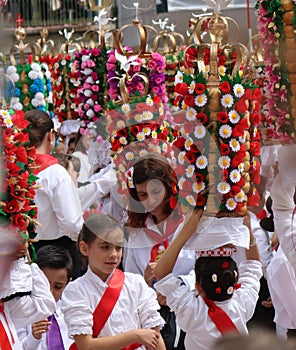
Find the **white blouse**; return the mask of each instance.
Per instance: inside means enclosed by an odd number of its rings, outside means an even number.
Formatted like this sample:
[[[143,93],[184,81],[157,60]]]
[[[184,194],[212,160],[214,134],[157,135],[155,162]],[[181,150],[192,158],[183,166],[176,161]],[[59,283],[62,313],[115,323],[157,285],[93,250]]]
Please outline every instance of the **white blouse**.
[[[48,348],[47,344],[46,333],[42,334],[41,340],[33,337],[31,324],[29,326],[17,330],[18,336],[22,343],[23,350],[47,350]],[[56,305],[57,306],[56,310],[54,314],[60,329],[61,334],[65,350],[68,350],[74,340],[68,338],[68,330],[64,320],[64,317],[61,311],[60,306],[60,301],[58,301]]]
[[[296,329],[296,278],[295,271],[280,246],[277,251],[276,251],[267,269],[267,280],[270,293],[275,312],[274,322],[284,328],[289,329]]]
[[[19,259],[13,263],[9,274],[7,278],[0,287],[0,292],[1,298],[19,292],[31,292],[31,294],[20,297],[16,297],[9,301],[4,302],[5,317],[0,312],[0,319],[9,337],[11,333],[14,339],[13,350],[21,350],[22,347],[15,330],[21,327],[24,327],[40,320],[48,317],[55,311],[56,303],[50,291],[49,283],[46,277],[36,264],[25,264],[25,259]]]
[[[186,350],[208,350],[221,335],[214,323],[208,316],[208,308],[203,299],[197,295],[196,291],[190,291],[188,287],[181,279],[176,277],[171,273],[155,284],[155,288],[163,295],[167,297],[167,303],[171,310],[176,313],[176,319],[180,328],[186,332],[185,341],[185,346]],[[246,323],[253,315],[258,297],[260,286],[260,279],[262,275],[261,263],[258,261],[252,261],[248,260],[240,264],[239,269],[239,282],[242,287],[235,291],[232,298],[223,302],[214,302],[226,312],[236,326],[239,332],[243,334],[248,334]]]
[[[156,244],[155,240],[147,234],[145,232],[142,228],[138,228],[132,229],[128,228],[128,241],[127,246],[124,251],[124,259],[123,263],[125,271],[136,273],[143,276],[146,267],[150,260],[150,255],[152,247]],[[196,252],[188,247],[182,249],[179,255],[173,271],[175,275],[184,275],[189,274],[190,271],[194,269],[196,257]],[[161,237],[162,234],[151,218],[148,217],[146,222],[147,228],[152,230]],[[181,230],[183,222],[177,229],[168,239],[169,244],[173,239]],[[165,248],[161,245],[160,249]],[[165,222],[164,231],[166,227],[166,223]]]
[[[54,164],[39,172],[37,176],[39,178],[36,182],[38,186],[35,197],[35,201],[38,208],[37,220],[42,224],[36,227],[37,234],[36,239],[43,240],[51,240],[66,236],[70,237],[75,242],[83,223],[82,212],[78,194],[70,176],[65,168],[58,164]]]
[[[288,259],[296,271],[296,252],[295,245],[296,221],[296,217],[293,218],[294,202],[293,197],[295,190],[295,185],[286,186],[280,174],[278,174],[275,179],[271,188],[270,193],[271,197],[273,201],[272,206],[274,217],[274,223],[276,232],[281,246]]]
[[[138,275],[129,273],[125,273],[124,285],[117,301],[110,315],[99,336],[104,337],[116,335],[134,329],[159,327],[161,329],[164,324],[164,321],[157,310],[159,309],[159,305],[156,299],[156,294],[154,290],[148,286],[142,277]],[[103,281],[88,268],[86,274],[69,283],[63,293],[63,297],[61,301],[61,307],[68,329],[69,337],[82,334],[92,334],[93,318],[93,313],[108,285],[109,278],[106,282]],[[144,350],[144,346],[138,348]]]

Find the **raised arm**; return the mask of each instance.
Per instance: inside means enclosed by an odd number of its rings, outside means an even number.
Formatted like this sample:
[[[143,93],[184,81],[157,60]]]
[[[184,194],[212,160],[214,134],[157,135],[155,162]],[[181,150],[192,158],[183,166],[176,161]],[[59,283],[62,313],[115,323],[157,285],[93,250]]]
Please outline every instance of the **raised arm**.
[[[245,251],[246,259],[249,260],[256,260],[260,261],[260,257],[258,247],[255,236],[254,237],[253,231],[251,225],[250,215],[249,213],[245,216],[244,221],[244,223],[247,228],[249,229],[250,241],[249,249],[246,249]]]
[[[204,211],[200,209],[196,209],[191,213],[189,218],[186,222],[178,235],[174,239],[165,252],[161,257],[154,269],[155,277],[156,275],[157,281],[161,279],[172,272],[174,266],[180,252],[184,245],[188,240],[196,231],[201,217],[203,212]]]

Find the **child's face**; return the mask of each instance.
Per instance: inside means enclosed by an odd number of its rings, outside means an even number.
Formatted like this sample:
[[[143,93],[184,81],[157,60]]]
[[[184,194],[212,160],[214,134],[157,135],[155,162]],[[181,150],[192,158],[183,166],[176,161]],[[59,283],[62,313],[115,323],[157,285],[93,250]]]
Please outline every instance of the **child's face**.
[[[149,180],[141,184],[137,184],[136,187],[137,193],[139,200],[148,212],[157,217],[162,216],[164,209],[164,200],[166,196],[167,192],[165,187],[161,181],[156,179],[154,180]]]
[[[85,243],[87,242],[81,241],[80,244],[80,250],[83,255],[88,257],[88,262],[89,266],[93,272],[98,275],[104,282],[108,277],[119,264],[121,262],[122,254],[123,233],[120,228],[117,228],[111,232],[107,233],[106,237],[112,236],[112,243],[103,239],[104,238],[96,237],[95,240],[90,244]],[[120,241],[120,245],[115,243]]]
[[[61,298],[62,293],[64,290],[68,282],[68,273],[66,269],[62,268],[61,269],[43,268],[42,270],[49,282],[52,295],[53,295],[56,302]]]

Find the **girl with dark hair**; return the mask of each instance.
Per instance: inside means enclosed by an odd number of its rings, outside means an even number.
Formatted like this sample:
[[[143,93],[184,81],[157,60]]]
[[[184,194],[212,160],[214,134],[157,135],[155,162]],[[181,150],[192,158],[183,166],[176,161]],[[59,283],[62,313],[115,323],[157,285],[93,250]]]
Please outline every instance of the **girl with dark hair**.
[[[183,215],[177,205],[178,200],[177,183],[177,178],[172,168],[166,159],[156,154],[151,154],[142,158],[134,164],[131,176],[133,181],[129,186],[130,196],[128,216],[128,245],[126,250],[123,264],[125,271],[133,272],[143,275],[148,285],[152,288],[156,280],[154,272],[154,268],[160,256],[169,245],[172,240],[179,232],[183,224]],[[184,349],[183,338],[184,340],[184,334],[175,323],[175,316],[166,304],[165,298],[158,294],[158,300],[161,305],[160,313],[167,323],[161,332],[164,339],[167,349]],[[194,269],[195,257],[195,251],[191,249],[183,249],[178,258],[174,271],[174,275],[188,275]],[[194,289],[194,283],[192,280],[192,286]],[[190,284],[190,277],[187,282]]]
[[[250,225],[249,218],[246,218],[245,223],[250,233],[250,246],[245,251],[246,260],[241,262],[238,269],[231,256],[223,256],[201,257],[197,259],[195,268],[196,278],[196,291],[190,291],[182,279],[174,276],[172,270],[180,252],[184,245],[196,231],[202,215],[202,210],[195,210],[187,220],[180,233],[172,242],[157,264],[154,271],[158,281],[154,287],[167,298],[167,304],[176,314],[176,319],[181,328],[186,331],[185,342],[186,350],[210,349],[217,338],[229,333],[235,333],[248,334],[246,323],[253,315],[258,297],[262,272],[257,245]]]
[[[83,276],[68,284],[64,292],[62,302],[62,308],[68,328],[70,337],[74,337],[75,342],[70,349],[98,349],[103,350],[115,349],[164,350],[165,348],[159,329],[163,326],[164,322],[157,311],[159,306],[156,300],[156,293],[147,286],[143,278],[139,275],[123,272],[117,268],[121,261],[122,255],[122,248],[124,241],[124,234],[122,229],[112,217],[103,213],[91,212],[86,219],[78,238],[78,244],[81,253],[87,261],[88,265],[87,272]]]
[[[48,114],[39,110],[31,110],[25,113],[25,117],[29,122],[29,138],[32,145],[36,147],[36,167],[35,174],[38,178],[36,182],[37,186],[35,201],[38,208],[37,221],[41,223],[36,228],[38,242],[34,243],[36,250],[45,245],[49,245],[62,246],[68,249],[73,259],[73,277],[80,275],[80,257],[76,247],[76,242],[78,234],[83,222],[82,217],[82,213],[79,198],[70,176],[65,168],[58,164],[58,160],[51,155],[57,136],[57,131],[52,120]]]

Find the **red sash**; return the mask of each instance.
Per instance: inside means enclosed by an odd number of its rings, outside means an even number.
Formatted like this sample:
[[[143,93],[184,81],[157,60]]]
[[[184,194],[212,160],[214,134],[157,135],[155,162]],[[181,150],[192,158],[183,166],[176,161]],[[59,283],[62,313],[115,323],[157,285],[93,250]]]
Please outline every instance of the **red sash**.
[[[160,245],[163,244],[164,248],[167,249],[169,245],[168,238],[175,233],[175,232],[179,226],[183,221],[183,217],[181,216],[180,215],[178,219],[169,219],[166,224],[166,230],[164,235],[162,236],[158,234],[154,231],[148,228],[147,228],[146,224],[147,216],[144,223],[144,231],[149,237],[153,239],[156,243],[151,249],[150,256],[150,262],[154,262],[156,257],[157,256]]]
[[[0,348],[3,349],[8,350],[12,350],[12,347],[8,337],[5,329],[2,322],[0,320]],[[6,318],[4,311],[4,307],[2,302],[0,302],[0,313],[3,313],[5,320]],[[7,324],[8,327],[8,322],[6,322]],[[13,341],[13,336],[12,339]],[[12,334],[11,335],[12,337]]]
[[[120,295],[124,282],[125,275],[120,269],[116,269],[110,279],[108,286],[103,295],[93,314],[93,338],[97,338],[108,319]],[[131,350],[139,348],[142,344],[134,343],[129,345],[121,350]],[[78,349],[75,343],[70,346],[69,350],[78,350]]]
[[[48,154],[44,154],[38,153],[36,155],[36,163],[37,167],[34,171],[34,175],[36,175],[43,170],[52,165],[57,164],[59,163],[57,159],[54,157]]]
[[[236,327],[228,315],[219,307],[211,300],[207,298],[203,298],[205,302],[208,307],[208,314],[209,316],[215,324],[218,329],[221,333],[223,336],[227,333],[232,332],[239,333]]]

